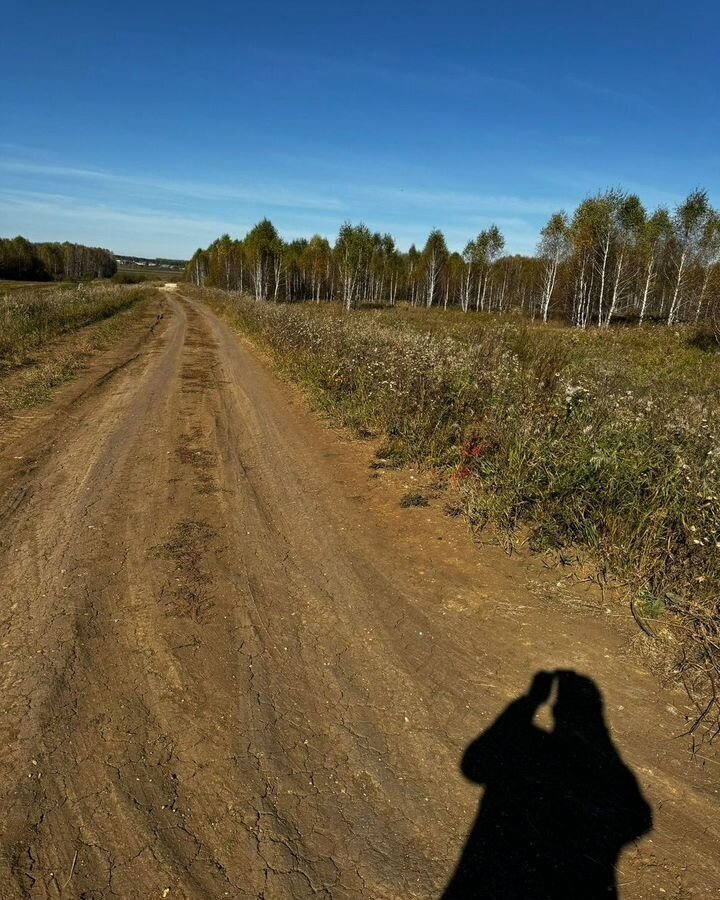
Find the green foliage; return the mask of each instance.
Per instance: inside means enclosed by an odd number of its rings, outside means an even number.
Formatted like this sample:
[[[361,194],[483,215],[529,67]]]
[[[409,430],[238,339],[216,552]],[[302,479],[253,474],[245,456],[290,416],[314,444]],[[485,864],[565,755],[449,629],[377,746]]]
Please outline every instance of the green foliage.
[[[364,223],[354,226],[350,222],[346,222],[341,225],[334,249],[335,256],[342,285],[344,304],[349,310],[361,296],[359,290],[361,283],[361,278],[368,265],[371,258],[373,246],[373,235]]]
[[[432,229],[421,252],[413,245],[403,254],[391,235],[372,231],[364,224],[343,223],[333,246],[321,235],[284,242],[270,221],[265,218],[241,240],[233,240],[226,234],[194,255],[187,268],[187,279],[199,286],[218,287],[231,291],[247,291],[264,300],[341,300],[346,308],[406,303],[415,306],[458,308],[465,312],[520,312],[530,320],[563,321],[584,329],[630,323],[663,322],[667,325],[720,322],[720,215],[711,208],[706,191],[696,190],[671,213],[662,207],[649,214],[638,196],[616,187],[585,198],[570,217],[563,211],[554,213],[541,231],[536,257],[505,255],[505,238],[494,223],[466,243],[461,254],[450,249],[441,230]]]
[[[564,211],[559,211],[551,216],[548,222],[543,228],[541,232],[541,236],[540,249],[541,255],[553,256],[558,249],[562,249],[567,243],[569,235],[569,224],[567,216]]]
[[[687,198],[684,203],[677,208],[674,219],[680,241],[684,242],[697,241],[701,235],[708,217],[712,213],[707,192],[696,188]]]
[[[116,273],[117,265],[113,254],[107,250],[69,243],[40,243],[34,244],[21,236],[11,239],[0,238],[0,279],[11,279],[32,281],[77,280],[88,278],[108,278]]]
[[[433,229],[430,233],[422,252],[425,259],[434,259],[438,260],[439,264],[443,264],[447,259],[449,254],[446,242],[442,232],[437,229]]]

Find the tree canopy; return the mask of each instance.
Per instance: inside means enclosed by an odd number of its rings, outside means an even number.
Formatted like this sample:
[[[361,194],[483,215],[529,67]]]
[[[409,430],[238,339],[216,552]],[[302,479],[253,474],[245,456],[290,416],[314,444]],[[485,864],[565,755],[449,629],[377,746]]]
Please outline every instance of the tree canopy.
[[[33,243],[20,236],[10,239],[0,237],[0,278],[32,281],[75,280],[85,278],[105,278],[113,276],[117,270],[117,263],[111,251],[67,242],[61,243]]]
[[[535,256],[505,255],[505,238],[498,226],[493,223],[468,240],[461,252],[451,252],[441,229],[433,228],[420,251],[413,244],[403,253],[391,235],[374,232],[364,223],[343,222],[334,243],[319,234],[285,243],[269,219],[262,220],[239,241],[224,235],[204,250],[198,250],[188,265],[188,276],[194,283],[253,293],[259,300],[339,300],[348,308],[364,303],[407,303],[411,305],[454,307],[477,312],[519,310],[533,318],[556,318],[581,327],[607,327],[618,321],[696,322],[720,317],[720,215],[711,207],[706,191],[694,190],[673,211],[662,207],[649,212],[638,196],[616,187],[586,197],[570,215],[564,209],[553,213],[541,231]]]

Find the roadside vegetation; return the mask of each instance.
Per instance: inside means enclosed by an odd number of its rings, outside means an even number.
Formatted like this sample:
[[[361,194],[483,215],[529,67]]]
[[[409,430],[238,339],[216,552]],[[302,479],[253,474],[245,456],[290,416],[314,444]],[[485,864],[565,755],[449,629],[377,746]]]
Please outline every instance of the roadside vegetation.
[[[152,294],[152,289],[96,283],[47,286],[33,286],[4,291],[0,284],[0,416],[46,398],[50,390],[80,369],[91,352],[104,346],[121,332],[128,319]]]
[[[197,293],[271,352],[281,367],[310,390],[318,406],[360,433],[383,436],[382,457],[399,465],[410,463],[434,467],[457,485],[464,513],[476,529],[490,524],[509,540],[522,533],[536,551],[553,550],[564,560],[580,557],[594,566],[599,582],[624,585],[642,627],[668,643],[667,668],[680,676],[706,716],[720,712],[717,690],[720,676],[720,354],[700,343],[694,327],[573,330],[568,327],[533,325],[521,318],[402,308],[345,311],[340,304],[272,304],[225,292],[208,290]]]

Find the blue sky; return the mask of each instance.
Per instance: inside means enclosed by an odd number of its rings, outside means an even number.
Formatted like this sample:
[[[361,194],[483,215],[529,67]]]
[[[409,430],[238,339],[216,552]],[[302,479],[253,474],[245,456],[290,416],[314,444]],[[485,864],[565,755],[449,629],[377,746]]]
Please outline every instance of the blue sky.
[[[703,185],[720,205],[720,112],[718,108],[720,5],[712,2],[609,2],[592,6],[576,2],[375,2],[176,3],[64,4],[15,0],[3,13],[5,36],[0,64],[0,235],[23,234],[34,240],[75,240],[138,255],[187,256],[225,231],[238,236],[267,214],[287,239],[318,232],[332,238],[346,218],[395,235],[401,247],[423,242],[431,227],[441,227],[455,250],[493,221],[502,228],[510,252],[533,252],[541,226],[557,208],[572,209],[585,195],[615,184],[638,192],[648,206],[677,203],[692,188]]]

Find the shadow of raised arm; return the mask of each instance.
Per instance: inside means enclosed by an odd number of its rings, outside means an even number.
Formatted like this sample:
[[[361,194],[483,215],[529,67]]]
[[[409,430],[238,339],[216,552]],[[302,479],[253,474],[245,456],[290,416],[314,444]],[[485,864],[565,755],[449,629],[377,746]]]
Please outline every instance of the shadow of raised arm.
[[[527,693],[510,703],[490,727],[469,745],[460,764],[464,776],[474,783],[486,786],[484,795],[455,872],[443,896],[444,900],[579,900],[607,900],[617,897],[615,867],[622,847],[651,829],[652,814],[631,771],[626,767],[614,745],[604,720],[601,694],[592,680],[569,671],[537,673]],[[550,731],[541,730],[533,721],[538,709],[548,700],[554,685],[557,698],[553,707],[554,728]]]

